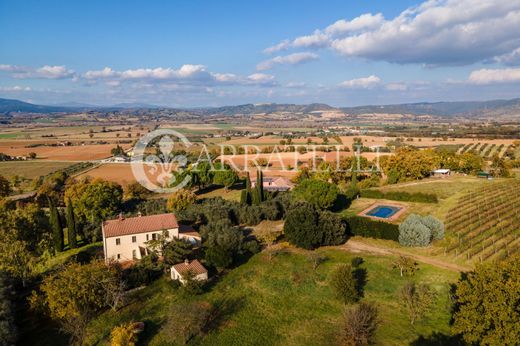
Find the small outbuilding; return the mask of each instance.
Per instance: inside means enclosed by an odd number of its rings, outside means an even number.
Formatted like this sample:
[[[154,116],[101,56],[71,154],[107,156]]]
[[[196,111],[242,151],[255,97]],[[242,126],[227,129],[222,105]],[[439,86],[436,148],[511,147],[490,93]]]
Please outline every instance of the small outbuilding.
[[[432,171],[432,176],[437,177],[446,177],[451,175],[451,170],[449,169],[437,169]]]
[[[190,261],[186,259],[185,262],[173,265],[171,268],[171,279],[180,281],[184,285],[185,281],[184,277],[190,272],[192,273],[195,280],[204,281],[208,281],[208,271],[197,259]]]

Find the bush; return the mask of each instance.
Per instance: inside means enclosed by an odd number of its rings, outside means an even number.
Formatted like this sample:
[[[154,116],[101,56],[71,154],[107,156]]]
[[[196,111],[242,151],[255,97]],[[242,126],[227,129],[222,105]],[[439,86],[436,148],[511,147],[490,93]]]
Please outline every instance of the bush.
[[[422,222],[422,218],[415,214],[410,214],[399,226],[399,243],[404,246],[412,246],[410,247],[419,246],[427,246],[430,244],[432,237],[432,231],[426,226]]]
[[[346,239],[346,229],[345,224],[342,220],[340,216],[334,213],[328,211],[324,211],[319,213],[319,217],[318,226],[320,230],[322,237],[321,245],[329,246],[342,244]]]
[[[430,215],[422,218],[422,223],[431,230],[433,240],[439,240],[444,238],[444,229],[445,231],[444,225],[440,220]]]
[[[321,244],[322,238],[317,231],[318,214],[315,208],[312,204],[304,202],[299,202],[288,211],[285,221],[284,228],[284,232],[287,239],[290,243],[299,247],[307,249],[313,249]]]
[[[384,199],[391,200],[412,202],[431,203],[438,203],[438,199],[436,195],[431,194],[419,193],[412,193],[397,191],[381,192],[383,191],[377,190],[367,189],[360,192],[361,197],[379,199]]]
[[[134,323],[127,323],[129,324],[122,325],[114,328],[111,333],[111,341],[110,346],[134,346],[137,341],[137,335],[134,331]]]
[[[399,237],[399,230],[398,225],[382,221],[373,220],[369,218],[365,217],[356,216],[352,216],[344,219],[347,224],[347,234],[351,236],[360,236],[381,239],[391,240],[398,241]]]
[[[350,345],[354,346],[365,345],[369,345],[373,344],[373,338],[378,325],[378,314],[377,307],[370,303],[363,302],[356,306],[345,309],[343,320],[343,326],[340,333],[340,345]]]
[[[330,280],[330,284],[335,294],[336,298],[345,304],[350,304],[356,302],[359,298],[359,294],[357,288],[357,282],[354,276],[351,264],[340,264],[333,272]]]

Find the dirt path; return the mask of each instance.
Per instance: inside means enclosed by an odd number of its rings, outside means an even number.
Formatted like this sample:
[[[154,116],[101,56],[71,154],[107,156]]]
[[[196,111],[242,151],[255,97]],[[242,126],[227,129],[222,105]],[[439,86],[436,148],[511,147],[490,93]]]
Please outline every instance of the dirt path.
[[[456,264],[447,262],[437,259],[425,256],[415,254],[411,254],[407,252],[398,249],[382,247],[366,244],[362,242],[350,239],[343,245],[339,246],[340,249],[342,249],[354,252],[367,252],[385,256],[394,255],[401,255],[409,257],[415,259],[416,261],[426,263],[437,267],[454,271],[459,272],[466,272],[472,270],[470,267],[463,266]]]

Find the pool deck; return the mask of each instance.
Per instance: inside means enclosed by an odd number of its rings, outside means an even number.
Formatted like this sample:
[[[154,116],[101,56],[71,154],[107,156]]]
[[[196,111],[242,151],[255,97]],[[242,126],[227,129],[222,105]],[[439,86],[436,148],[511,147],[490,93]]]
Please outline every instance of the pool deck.
[[[358,216],[363,216],[371,218],[378,220],[389,221],[393,221],[397,219],[407,210],[407,206],[403,204],[397,203],[388,203],[376,202],[370,206],[359,213],[358,212]],[[368,215],[368,212],[379,206],[387,206],[391,207],[400,208],[396,213],[387,218],[378,217],[376,216]]]

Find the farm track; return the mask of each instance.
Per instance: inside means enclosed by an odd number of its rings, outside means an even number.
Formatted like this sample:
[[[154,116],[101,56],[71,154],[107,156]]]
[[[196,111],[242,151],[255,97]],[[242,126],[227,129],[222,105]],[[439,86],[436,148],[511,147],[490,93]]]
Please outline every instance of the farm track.
[[[472,270],[472,268],[468,266],[464,266],[444,261],[434,258],[416,254],[412,254],[402,250],[391,248],[371,245],[358,241],[350,239],[344,244],[337,247],[343,250],[354,252],[366,252],[386,256],[390,256],[394,255],[410,257],[419,262],[425,263],[440,268],[458,272],[467,272]]]

